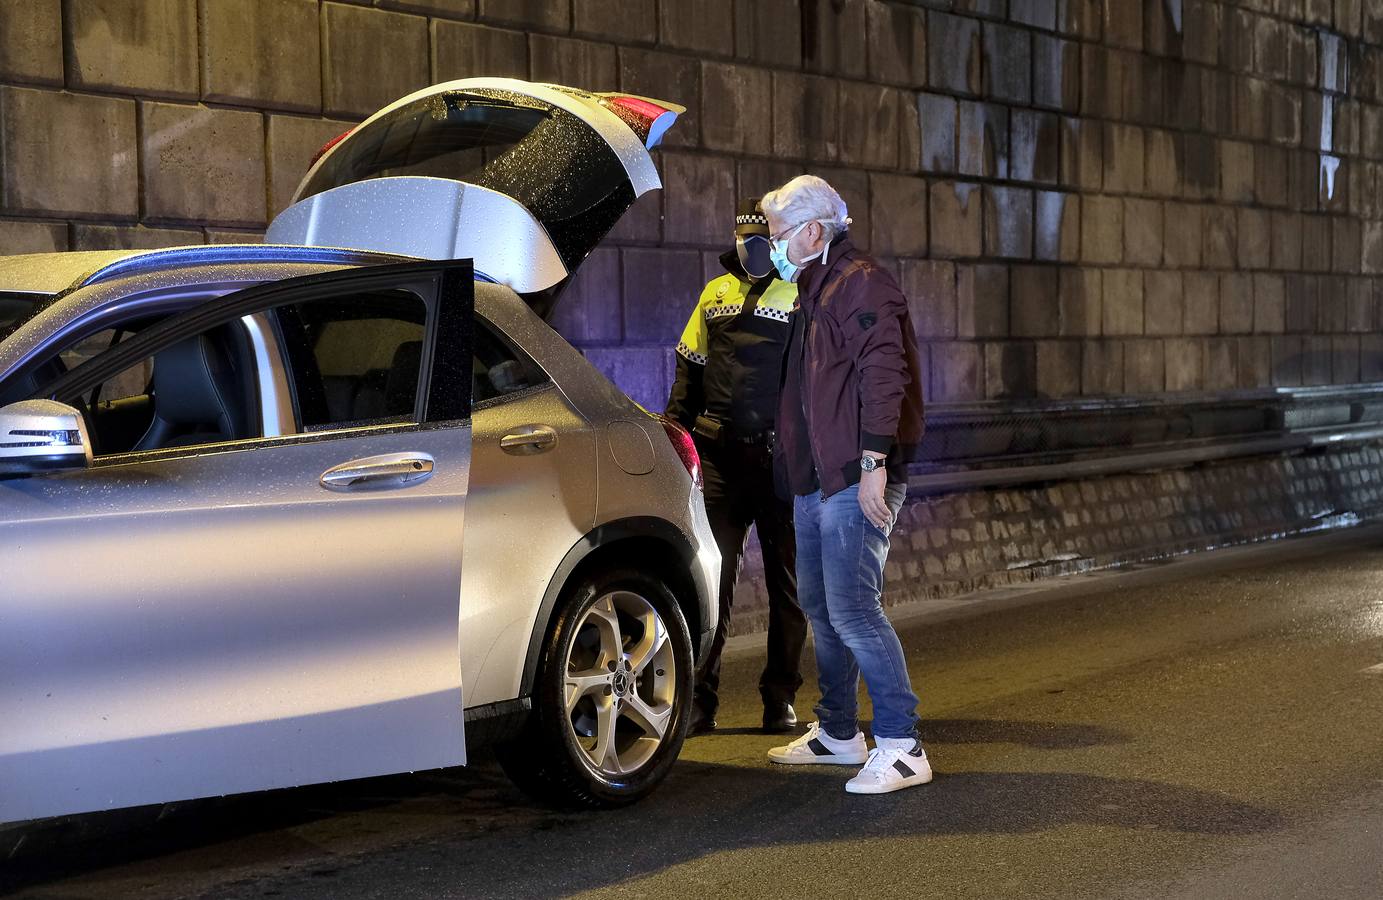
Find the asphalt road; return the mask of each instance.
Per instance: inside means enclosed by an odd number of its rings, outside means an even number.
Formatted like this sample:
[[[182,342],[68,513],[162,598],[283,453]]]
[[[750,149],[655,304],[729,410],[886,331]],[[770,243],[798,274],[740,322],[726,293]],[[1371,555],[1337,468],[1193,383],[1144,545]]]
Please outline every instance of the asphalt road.
[[[494,765],[182,805],[163,811],[91,817],[37,831],[0,870],[0,890],[33,897],[418,898],[506,896],[999,897],[1379,897],[1383,888],[1383,529],[1370,529],[1211,554],[1129,572],[1076,577],[1029,590],[909,611],[899,621],[925,717],[924,738],[938,776],[931,785],[877,798],[845,795],[846,770],[827,767],[769,768],[763,753],[779,739],[756,733],[758,647],[739,640],[724,677],[731,689],[718,733],[690,740],[675,771],[654,797],[630,810],[595,814],[558,814],[517,794]]]

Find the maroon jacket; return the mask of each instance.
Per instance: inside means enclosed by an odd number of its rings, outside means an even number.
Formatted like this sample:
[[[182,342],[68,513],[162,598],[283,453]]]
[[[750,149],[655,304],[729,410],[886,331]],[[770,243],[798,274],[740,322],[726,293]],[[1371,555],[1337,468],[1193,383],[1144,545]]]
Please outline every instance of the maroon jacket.
[[[781,485],[792,495],[807,495],[820,488],[824,498],[859,482],[861,451],[870,450],[888,454],[889,481],[906,480],[906,462],[916,457],[923,433],[922,367],[906,300],[893,277],[872,258],[855,248],[846,234],[831,243],[826,258],[807,263],[798,279],[798,304],[785,358],[777,426],[776,459]]]

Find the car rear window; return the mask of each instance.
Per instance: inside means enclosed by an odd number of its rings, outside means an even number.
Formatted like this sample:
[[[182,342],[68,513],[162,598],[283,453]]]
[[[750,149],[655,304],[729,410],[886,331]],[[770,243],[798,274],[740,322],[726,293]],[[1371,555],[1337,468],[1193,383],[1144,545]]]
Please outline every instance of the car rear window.
[[[441,177],[473,184],[507,195],[525,206],[542,223],[569,269],[575,269],[587,252],[609,229],[634,199],[627,173],[613,150],[595,130],[567,111],[514,92],[486,88],[429,95],[403,105],[357,128],[323,159],[301,191],[300,200],[343,185],[374,178],[405,176]]]

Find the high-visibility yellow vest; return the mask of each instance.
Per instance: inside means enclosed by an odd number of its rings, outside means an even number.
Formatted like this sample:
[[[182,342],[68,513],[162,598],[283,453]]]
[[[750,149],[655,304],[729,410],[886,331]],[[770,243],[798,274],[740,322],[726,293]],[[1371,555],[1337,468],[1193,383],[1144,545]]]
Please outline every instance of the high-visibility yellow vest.
[[[742,310],[752,284],[729,272],[710,281],[702,291],[697,306],[692,313],[677,346],[677,352],[689,361],[703,365],[707,362],[710,324],[719,319],[737,316]],[[797,284],[776,278],[758,299],[753,312],[755,316],[786,323],[797,301]]]

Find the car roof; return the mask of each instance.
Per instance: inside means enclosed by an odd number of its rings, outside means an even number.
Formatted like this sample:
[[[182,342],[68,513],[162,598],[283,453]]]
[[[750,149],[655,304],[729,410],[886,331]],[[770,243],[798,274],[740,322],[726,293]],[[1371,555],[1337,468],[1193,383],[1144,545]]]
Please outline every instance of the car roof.
[[[67,289],[82,280],[84,276],[109,264],[134,255],[134,251],[79,251],[32,254],[0,257],[0,291],[7,292],[52,295]]]
[[[278,245],[247,244],[243,245],[204,245],[148,250],[73,251],[0,257],[0,292],[55,295],[117,277],[206,264],[233,264],[300,263],[334,265],[368,265],[414,261],[411,257],[356,250]]]

